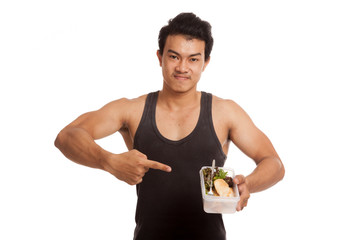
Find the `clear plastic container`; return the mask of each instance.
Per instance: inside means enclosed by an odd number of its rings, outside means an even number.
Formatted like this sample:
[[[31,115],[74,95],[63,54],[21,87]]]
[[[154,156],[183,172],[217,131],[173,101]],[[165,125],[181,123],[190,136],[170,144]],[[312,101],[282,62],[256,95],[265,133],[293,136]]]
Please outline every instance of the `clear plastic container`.
[[[201,168],[200,173],[201,187],[204,211],[208,213],[235,213],[237,204],[240,199],[239,193],[237,189],[237,185],[233,184],[233,189],[235,196],[236,197],[223,197],[217,196],[207,195],[205,191],[205,184],[204,180],[203,169],[207,168],[211,168],[211,166],[205,166]],[[234,170],[230,168],[226,168],[218,167],[219,169],[223,169],[226,173],[227,171],[227,176],[229,176],[233,178],[235,175]]]

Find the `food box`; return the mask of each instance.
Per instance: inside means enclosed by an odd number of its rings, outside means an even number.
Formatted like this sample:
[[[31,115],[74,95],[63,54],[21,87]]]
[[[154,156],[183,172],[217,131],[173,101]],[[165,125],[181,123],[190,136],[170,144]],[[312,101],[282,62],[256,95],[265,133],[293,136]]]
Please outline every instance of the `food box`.
[[[212,167],[210,166],[205,166],[201,168],[200,172],[201,192],[202,190],[203,207],[205,212],[210,213],[235,213],[237,204],[240,199],[239,193],[236,184],[233,185],[234,197],[224,197],[209,195],[206,193],[205,186],[205,182],[203,173],[203,169],[210,168]],[[227,176],[232,177],[232,179],[235,175],[234,170],[230,168],[226,168],[218,167],[218,169],[223,169],[226,173],[227,171]]]

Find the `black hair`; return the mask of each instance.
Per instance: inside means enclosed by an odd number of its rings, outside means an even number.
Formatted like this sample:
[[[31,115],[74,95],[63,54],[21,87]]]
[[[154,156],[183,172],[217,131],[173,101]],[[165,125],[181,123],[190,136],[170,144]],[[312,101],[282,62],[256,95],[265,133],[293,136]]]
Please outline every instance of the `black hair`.
[[[181,13],[174,18],[169,20],[167,25],[161,28],[158,39],[159,49],[160,54],[163,55],[163,52],[166,40],[169,35],[175,35],[179,34],[189,36],[189,37],[205,41],[205,62],[209,58],[213,45],[213,39],[211,31],[211,25],[206,21],[202,20],[193,13]]]

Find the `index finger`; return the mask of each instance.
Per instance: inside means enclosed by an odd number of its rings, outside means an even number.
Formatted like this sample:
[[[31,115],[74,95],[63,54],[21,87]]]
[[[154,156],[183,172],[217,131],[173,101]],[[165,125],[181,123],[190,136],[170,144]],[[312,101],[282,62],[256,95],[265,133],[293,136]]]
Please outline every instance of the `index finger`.
[[[161,170],[167,172],[171,172],[171,167],[169,166],[156,161],[150,160],[143,160],[143,166],[154,169]]]

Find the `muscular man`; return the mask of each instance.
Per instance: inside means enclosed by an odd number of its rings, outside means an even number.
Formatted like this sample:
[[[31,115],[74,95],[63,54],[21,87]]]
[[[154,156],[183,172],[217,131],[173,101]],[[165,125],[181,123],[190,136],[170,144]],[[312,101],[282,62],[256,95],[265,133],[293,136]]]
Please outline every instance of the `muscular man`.
[[[256,127],[243,109],[233,101],[219,98],[209,93],[197,91],[197,83],[209,63],[213,41],[210,24],[191,13],[181,13],[160,30],[157,57],[162,68],[163,80],[162,90],[144,95],[134,99],[119,99],[107,104],[99,110],[83,114],[63,129],[56,138],[55,144],[68,159],[83,165],[104,170],[130,185],[135,185],[138,197],[136,213],[136,227],[133,239],[226,239],[226,234],[221,214],[208,214],[203,211],[199,178],[200,167],[210,165],[215,158],[218,167],[224,165],[230,142],[234,143],[241,151],[254,160],[257,166],[249,176],[237,175],[233,181],[237,184],[240,195],[237,210],[242,210],[246,205],[251,193],[266,190],[284,177],[284,167],[269,139]],[[101,148],[94,140],[108,136],[117,131],[121,133],[129,150],[121,154],[114,154]]]

